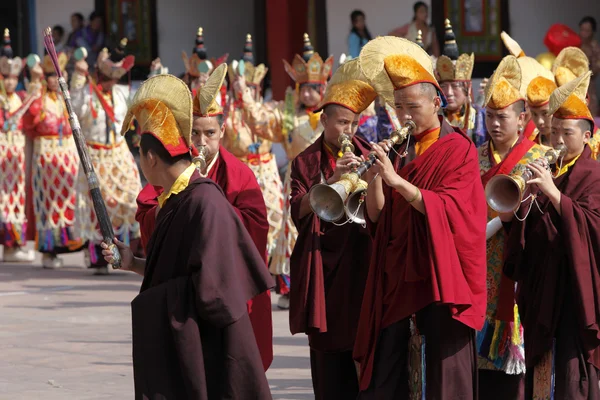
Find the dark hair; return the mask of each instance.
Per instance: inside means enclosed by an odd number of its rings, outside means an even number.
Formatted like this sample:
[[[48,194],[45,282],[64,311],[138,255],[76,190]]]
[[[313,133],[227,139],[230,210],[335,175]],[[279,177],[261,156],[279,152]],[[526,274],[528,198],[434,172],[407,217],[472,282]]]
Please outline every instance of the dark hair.
[[[55,25],[52,29],[52,31],[56,31],[61,37],[64,36],[64,28],[60,25]]]
[[[578,121],[578,125],[582,132],[582,133],[586,133],[584,132],[588,131],[592,132],[593,127],[590,121],[585,119],[581,119]]]
[[[89,18],[89,22],[92,22],[94,19],[99,18],[103,18],[103,16],[99,13],[97,11],[93,11],[90,15]]]
[[[170,166],[175,164],[180,161],[185,160],[189,161],[191,163],[192,159],[190,153],[186,153],[173,157],[169,153],[165,148],[163,144],[154,135],[150,134],[142,134],[140,142],[140,150],[145,156],[151,151],[160,159],[165,163]]]
[[[224,120],[224,116],[223,114],[219,114],[214,117],[216,118],[220,128],[223,126]]]
[[[414,13],[413,17],[413,21],[416,20],[416,14],[419,8],[424,7],[428,10],[429,10],[429,7],[425,2],[421,1],[417,1],[413,6],[413,13]]]
[[[579,24],[579,26],[580,26],[585,23],[590,23],[593,32],[596,33],[597,29],[597,23],[595,18],[591,16],[586,16],[582,18]]]
[[[73,12],[72,17],[76,17],[80,22],[81,23],[83,24],[84,22],[84,16],[80,13],[74,13]]]
[[[512,106],[513,110],[518,114],[520,114],[524,112],[526,112],[525,105],[525,101],[523,100],[519,100],[512,104]]]
[[[351,31],[360,37],[369,40],[373,39],[365,23],[364,32],[360,32],[355,28],[354,24],[357,18],[363,16],[361,17],[365,18],[365,15],[363,11],[359,10],[354,10],[350,15],[350,17],[352,25]]]

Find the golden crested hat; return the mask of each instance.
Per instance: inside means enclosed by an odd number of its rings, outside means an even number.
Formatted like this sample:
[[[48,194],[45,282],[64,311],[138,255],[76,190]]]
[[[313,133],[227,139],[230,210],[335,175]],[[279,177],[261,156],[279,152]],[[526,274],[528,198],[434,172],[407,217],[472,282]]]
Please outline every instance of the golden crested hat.
[[[323,61],[319,54],[315,53],[310,40],[309,36],[306,32],[304,35],[304,47],[303,56],[296,54],[291,65],[285,60],[283,60],[285,70],[294,81],[298,84],[311,83],[325,85],[332,74],[333,60],[333,55],[326,59],[328,60]]]

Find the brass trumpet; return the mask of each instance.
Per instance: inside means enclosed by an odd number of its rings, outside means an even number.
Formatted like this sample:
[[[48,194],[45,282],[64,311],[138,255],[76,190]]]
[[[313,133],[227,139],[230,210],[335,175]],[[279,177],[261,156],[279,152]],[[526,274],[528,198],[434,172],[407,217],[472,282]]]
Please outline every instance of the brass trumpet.
[[[207,166],[206,159],[207,154],[208,156],[208,151],[206,146],[199,146],[198,151],[198,156],[194,157],[192,161],[197,166],[199,167],[201,171],[205,170]]]
[[[532,178],[533,174],[530,169],[522,165],[509,175],[497,175],[490,179],[485,188],[485,193],[487,202],[490,207],[497,212],[502,213],[512,212],[518,209],[523,199],[523,195],[528,183]],[[565,156],[567,149],[563,144],[555,149],[550,149],[539,159],[544,159],[548,165],[554,164],[561,158]]]
[[[366,161],[362,162],[354,171],[344,174],[339,181],[330,185],[321,183],[313,186],[309,192],[309,200],[311,208],[316,215],[325,222],[335,222],[342,218],[345,213],[351,222],[361,223],[365,223],[364,208],[364,202],[368,184],[360,177],[374,164],[377,159],[374,153],[371,153]],[[401,143],[408,137],[416,127],[415,123],[409,119],[404,125],[402,129],[394,131],[388,140],[391,146]],[[343,141],[347,135],[341,135],[340,139],[342,150],[345,150]],[[354,149],[348,138],[348,142],[354,151]]]

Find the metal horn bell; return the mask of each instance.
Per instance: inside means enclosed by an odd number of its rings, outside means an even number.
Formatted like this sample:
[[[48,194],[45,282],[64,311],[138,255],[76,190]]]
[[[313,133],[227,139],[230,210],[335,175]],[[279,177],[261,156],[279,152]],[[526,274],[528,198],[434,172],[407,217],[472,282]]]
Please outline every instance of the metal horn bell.
[[[346,201],[346,215],[348,219],[355,223],[362,224],[366,224],[365,215],[365,200],[367,193],[368,184],[364,180],[360,180],[357,184],[355,190],[348,197]]]
[[[351,174],[344,174],[339,181],[330,185],[324,184],[318,184],[312,187],[309,192],[309,202],[312,210],[322,220],[328,222],[333,222],[337,221],[344,216],[345,210],[345,203],[348,196],[351,192],[358,180],[358,175],[349,173]]]

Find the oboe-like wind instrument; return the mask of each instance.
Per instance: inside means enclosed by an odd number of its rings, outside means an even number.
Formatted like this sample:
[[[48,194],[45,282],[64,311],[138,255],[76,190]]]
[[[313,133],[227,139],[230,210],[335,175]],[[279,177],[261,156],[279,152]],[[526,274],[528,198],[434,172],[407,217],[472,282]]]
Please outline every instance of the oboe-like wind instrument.
[[[57,74],[59,86],[63,96],[69,116],[69,121],[81,163],[87,178],[89,191],[97,218],[104,243],[108,245],[113,254],[113,262],[110,264],[116,269],[120,268],[121,264],[121,256],[117,247],[113,244],[114,233],[102,195],[99,186],[99,181],[93,167],[87,148],[86,142],[81,130],[79,122],[73,108],[68,87],[66,81],[61,72],[58,62],[55,46],[52,37],[52,30],[48,27],[44,32],[44,44]]]

